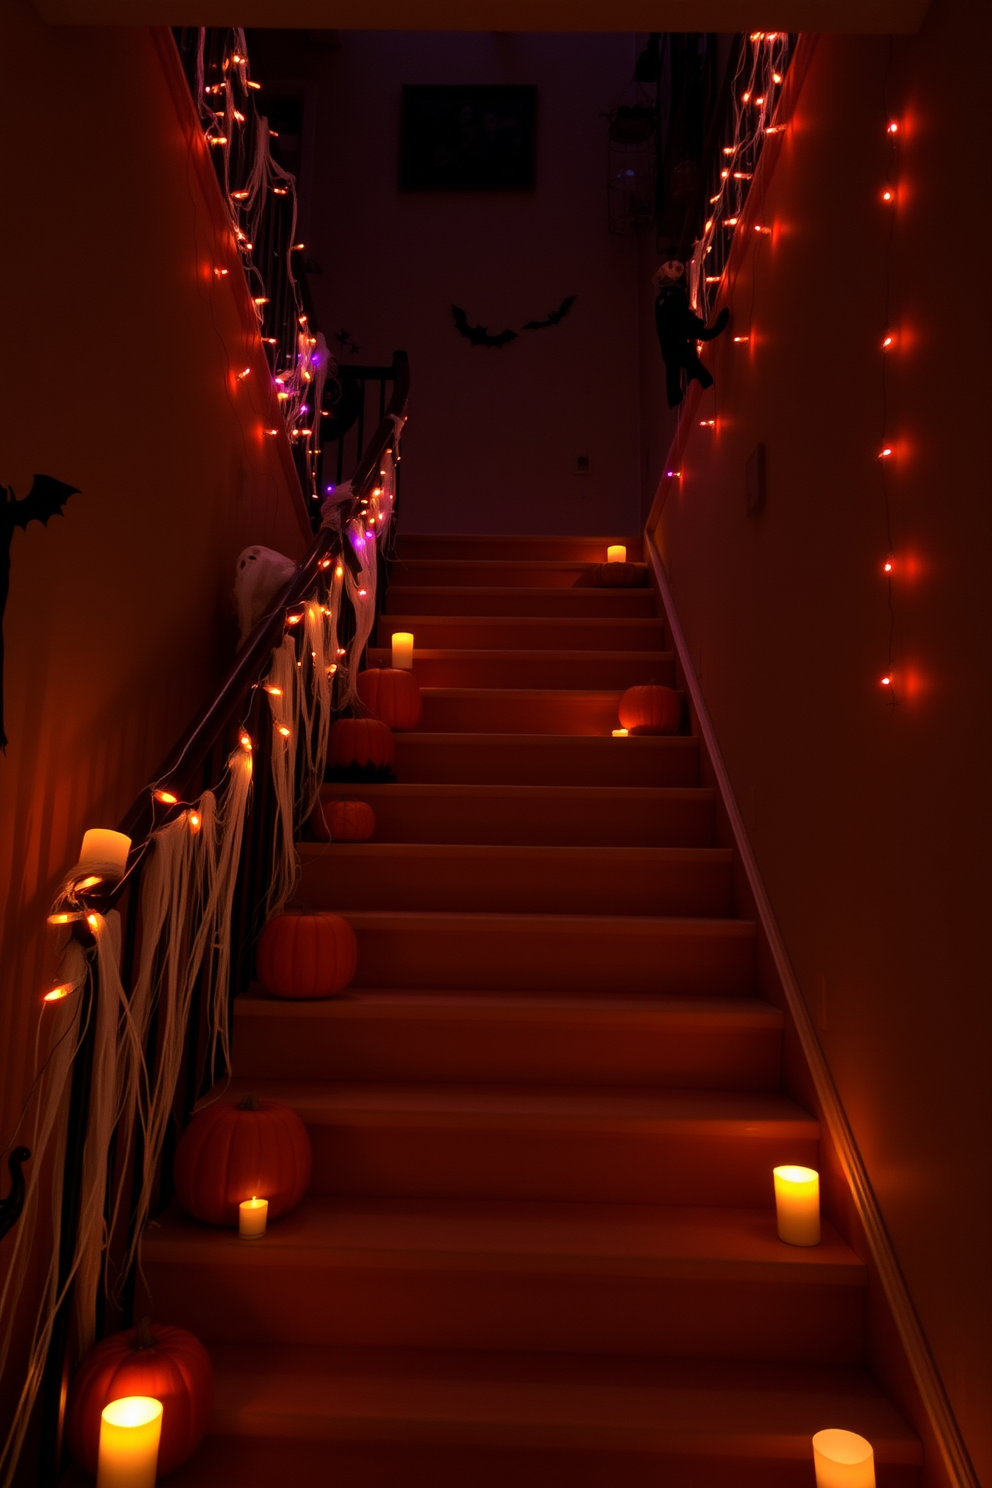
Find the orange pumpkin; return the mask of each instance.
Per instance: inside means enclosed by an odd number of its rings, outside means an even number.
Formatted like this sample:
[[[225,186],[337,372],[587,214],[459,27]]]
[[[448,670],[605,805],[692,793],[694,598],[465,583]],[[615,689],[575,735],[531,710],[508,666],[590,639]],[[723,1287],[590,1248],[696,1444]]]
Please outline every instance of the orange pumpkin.
[[[332,996],[344,989],[352,979],[357,965],[357,942],[353,929],[347,921],[331,913],[290,913],[276,916],[264,926],[257,948],[257,966],[260,979],[268,992],[277,997],[289,999],[316,999]]]
[[[619,707],[620,724],[632,734],[647,735],[671,734],[677,732],[682,720],[682,704],[678,693],[669,687],[653,684],[630,687],[622,696]]]
[[[356,683],[359,698],[373,716],[386,724],[391,730],[406,731],[416,728],[421,719],[422,707],[419,685],[411,670],[381,667],[359,673]]]
[[[191,1456],[207,1431],[213,1402],[213,1370],[205,1348],[194,1335],[178,1327],[154,1325],[145,1320],[139,1327],[111,1335],[97,1344],[75,1371],[67,1397],[65,1423],[66,1442],[76,1463],[92,1477],[97,1473],[101,1412],[112,1401],[132,1395],[150,1396],[162,1401],[163,1409],[157,1473],[161,1476],[171,1473]]]
[[[375,815],[371,806],[362,801],[346,799],[336,799],[327,801],[320,801],[311,814],[309,821],[310,830],[314,838],[324,841],[356,842],[367,841],[375,832]]]
[[[375,718],[347,718],[336,721],[330,729],[327,772],[330,778],[376,781],[394,779],[395,747],[391,731],[383,722]]]
[[[576,581],[576,587],[646,587],[648,582],[647,565],[643,563],[625,562],[606,562],[586,571]]]
[[[177,1146],[174,1167],[174,1182],[179,1203],[196,1218],[213,1225],[233,1227],[238,1224],[238,1204],[254,1196],[269,1200],[268,1218],[274,1219],[296,1207],[309,1185],[312,1163],[309,1137],[300,1116],[288,1106],[247,1096],[240,1102],[214,1102],[194,1113]]]

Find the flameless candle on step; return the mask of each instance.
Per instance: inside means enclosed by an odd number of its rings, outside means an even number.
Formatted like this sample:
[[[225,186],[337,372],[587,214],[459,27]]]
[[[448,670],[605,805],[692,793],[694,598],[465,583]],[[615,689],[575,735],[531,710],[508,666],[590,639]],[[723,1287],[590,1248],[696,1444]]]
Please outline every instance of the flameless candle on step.
[[[617,728],[612,730],[612,737],[627,737],[629,732],[627,728]]]
[[[802,1246],[818,1245],[820,1241],[819,1177],[817,1171],[804,1167],[787,1165],[774,1168],[774,1177],[778,1236],[786,1243]]]
[[[826,1429],[818,1432],[812,1438],[817,1488],[876,1488],[872,1445],[863,1437],[850,1431],[839,1429]]]
[[[413,669],[414,634],[405,632],[395,632],[392,636],[392,666],[396,669]]]
[[[239,1204],[239,1237],[243,1239],[254,1239],[263,1237],[266,1230],[268,1207],[268,1200],[253,1197]]]
[[[107,1405],[101,1415],[97,1477],[97,1488],[154,1488],[157,1467],[163,1410],[162,1402],[152,1397],[133,1396],[121,1398]]]
[[[124,873],[132,840],[124,834],[109,829],[89,829],[84,834],[78,866],[92,870],[101,869],[110,877],[120,877]]]
[[[607,561],[611,563],[622,563],[626,561],[626,549],[624,545],[610,545],[607,551]]]

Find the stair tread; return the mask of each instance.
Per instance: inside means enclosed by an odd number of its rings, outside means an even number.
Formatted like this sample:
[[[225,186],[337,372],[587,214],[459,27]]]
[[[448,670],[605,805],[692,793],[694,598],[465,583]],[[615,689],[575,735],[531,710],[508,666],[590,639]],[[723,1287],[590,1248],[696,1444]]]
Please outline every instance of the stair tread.
[[[466,624],[484,627],[495,624],[517,626],[523,629],[534,626],[580,629],[590,626],[590,617],[565,616],[481,615],[469,613],[462,615],[447,613],[432,615],[424,613],[390,613],[384,617],[390,625],[399,628],[399,621],[409,620],[412,626],[419,625],[455,626]],[[646,626],[664,630],[666,622],[661,615],[638,616],[606,616],[597,618],[594,622],[598,628],[642,629]]]
[[[592,801],[615,802],[716,801],[713,787],[683,786],[563,785],[483,783],[380,783],[328,782],[322,789],[328,798],[345,794],[371,799],[387,799],[399,796],[428,800],[446,797],[457,799],[477,798],[495,801],[521,800],[525,801],[552,800],[580,805]],[[457,735],[459,739],[477,738],[542,739],[550,736],[483,736]],[[625,741],[634,744],[643,742],[635,738]],[[580,740],[585,736],[567,736],[572,740]],[[667,736],[676,738],[684,742],[683,736]]]
[[[878,1461],[918,1464],[922,1457],[919,1440],[864,1369],[839,1365],[779,1364],[450,1350],[356,1349],[268,1344],[209,1347],[216,1373],[215,1433],[323,1438],[376,1435],[392,1439],[408,1431],[420,1439],[582,1446],[620,1443],[703,1456],[733,1452],[811,1459],[810,1437],[828,1421],[838,1420],[871,1439]]]
[[[244,1245],[234,1231],[210,1227],[186,1216],[176,1205],[164,1214],[143,1244],[143,1260],[221,1265],[334,1264],[343,1257],[372,1265],[389,1256],[417,1257],[445,1265],[484,1260],[505,1265],[562,1263],[570,1267],[630,1267],[659,1276],[729,1280],[751,1279],[864,1286],[867,1268],[827,1222],[818,1247],[795,1247],[777,1239],[774,1209],[696,1208],[655,1205],[413,1198],[335,1198],[312,1195],[267,1228],[264,1247]]]
[[[278,1018],[330,1020],[363,1016],[373,1019],[388,1018],[400,1012],[405,1019],[418,1014],[434,1018],[439,1011],[460,1019],[489,1020],[500,1013],[517,1020],[530,1016],[544,1020],[555,1012],[564,1020],[578,1017],[613,1022],[619,1018],[656,1026],[759,1028],[780,1029],[785,1026],[782,1011],[758,999],[684,998],[643,995],[606,997],[578,992],[515,992],[424,990],[350,988],[335,998],[293,1001],[270,997],[258,987],[234,1000],[235,1018]]]
[[[712,936],[751,940],[756,935],[754,922],[742,919],[697,916],[685,917],[604,915],[600,914],[504,913],[428,911],[347,910],[343,917],[367,930],[392,928],[411,923],[437,931],[447,927],[464,931],[474,929],[505,932],[547,929],[565,931],[574,936],[598,936],[606,930],[631,936],[644,935],[663,937],[667,935]]]
[[[696,1135],[721,1136],[773,1130],[779,1135],[816,1140],[819,1121],[788,1097],[777,1092],[726,1091],[610,1086],[566,1086],[405,1083],[370,1083],[234,1077],[222,1087],[225,1099],[238,1100],[249,1094],[291,1106],[307,1121],[314,1125],[340,1117],[377,1122],[396,1118],[457,1125],[466,1119],[528,1125],[537,1122],[580,1127],[610,1125]]]
[[[665,650],[597,650],[589,648],[564,649],[476,648],[424,648],[414,646],[414,674],[417,660],[452,659],[506,660],[524,663],[543,661],[552,662],[600,661],[675,662],[675,652]],[[370,647],[368,653],[370,662],[387,662],[391,660],[391,647]],[[568,689],[541,688],[536,690],[548,692],[567,691]],[[590,689],[601,694],[616,689]]]
[[[319,860],[329,855],[338,858],[371,858],[504,859],[508,861],[519,858],[549,862],[584,860],[591,866],[617,860],[630,864],[673,863],[687,866],[697,863],[732,864],[734,854],[730,848],[704,847],[584,846],[365,842],[304,842],[297,843],[297,850],[304,861]]]
[[[398,736],[404,745],[411,741],[419,745],[435,745],[439,743],[456,743],[461,746],[496,746],[502,749],[516,747],[532,748],[569,746],[590,749],[606,747],[620,751],[647,750],[668,750],[688,753],[698,749],[698,737],[693,735],[629,736],[615,739],[611,736],[588,735],[436,732],[409,731]]]

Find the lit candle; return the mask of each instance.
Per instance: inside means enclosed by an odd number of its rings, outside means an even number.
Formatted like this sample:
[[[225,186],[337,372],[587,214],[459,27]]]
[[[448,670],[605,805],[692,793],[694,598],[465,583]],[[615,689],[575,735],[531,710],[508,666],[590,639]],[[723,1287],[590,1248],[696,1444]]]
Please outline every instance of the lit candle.
[[[609,545],[607,552],[607,561],[610,563],[622,563],[626,561],[626,549],[624,545]]]
[[[266,1229],[268,1206],[268,1200],[253,1197],[239,1204],[239,1237],[243,1239],[254,1239],[263,1237]]]
[[[817,1488],[876,1488],[872,1445],[863,1437],[850,1431],[839,1429],[826,1429],[818,1432],[812,1437]]]
[[[84,834],[78,866],[93,869],[102,869],[110,876],[120,877],[124,873],[132,839],[124,834],[106,829],[89,829]]]
[[[160,1440],[163,1406],[161,1401],[147,1396],[132,1396],[117,1400],[105,1406],[101,1416],[97,1478],[97,1488],[154,1488]]]
[[[392,667],[400,669],[413,669],[414,634],[405,632],[395,632],[392,636]]]
[[[817,1171],[804,1167],[787,1165],[774,1168],[774,1178],[778,1235],[784,1242],[800,1246],[812,1246],[820,1243],[819,1177]]]
[[[623,728],[612,729],[612,737],[624,737],[628,736],[629,729]]]

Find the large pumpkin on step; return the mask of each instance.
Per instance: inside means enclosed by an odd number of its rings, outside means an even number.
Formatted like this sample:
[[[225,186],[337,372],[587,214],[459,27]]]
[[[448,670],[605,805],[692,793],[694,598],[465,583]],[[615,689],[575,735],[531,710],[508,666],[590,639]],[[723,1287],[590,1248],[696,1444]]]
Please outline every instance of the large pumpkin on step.
[[[647,565],[642,563],[626,562],[606,562],[589,569],[578,577],[575,587],[610,587],[637,588],[646,587],[648,582]]]
[[[328,749],[328,776],[333,779],[377,781],[394,779],[395,746],[390,728],[380,720],[375,718],[339,719],[331,726]]]
[[[296,1207],[309,1185],[312,1163],[309,1137],[299,1115],[288,1106],[247,1096],[240,1102],[215,1102],[194,1113],[178,1144],[174,1166],[174,1182],[179,1203],[194,1217],[215,1226],[237,1227],[239,1203],[253,1196],[269,1200],[268,1219],[274,1219]]]
[[[157,1475],[170,1474],[191,1456],[207,1431],[213,1402],[213,1370],[206,1350],[193,1334],[181,1328],[150,1324],[146,1321],[137,1328],[117,1333],[100,1341],[75,1371],[67,1397],[65,1423],[66,1442],[77,1465],[93,1477],[97,1471],[101,1412],[111,1401],[134,1395],[152,1396],[162,1402],[163,1408]]]
[[[328,913],[290,913],[276,916],[267,923],[259,939],[256,958],[259,977],[267,991],[277,997],[289,999],[317,999],[333,996],[349,985],[357,965],[357,941],[351,925],[339,916]]]
[[[622,696],[619,707],[620,724],[632,734],[648,735],[673,734],[681,727],[682,705],[678,693],[666,686],[653,684],[630,687]]]
[[[391,730],[406,731],[416,728],[420,721],[422,710],[421,695],[419,685],[411,670],[381,667],[359,673],[356,683],[359,698],[373,716],[387,725]]]
[[[375,815],[371,806],[363,801],[346,799],[320,800],[309,817],[309,827],[314,838],[321,841],[360,842],[370,840],[375,830]]]

